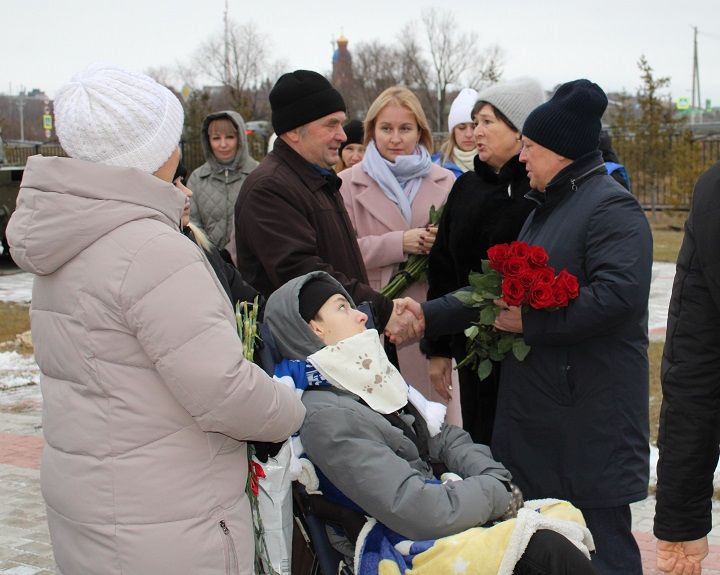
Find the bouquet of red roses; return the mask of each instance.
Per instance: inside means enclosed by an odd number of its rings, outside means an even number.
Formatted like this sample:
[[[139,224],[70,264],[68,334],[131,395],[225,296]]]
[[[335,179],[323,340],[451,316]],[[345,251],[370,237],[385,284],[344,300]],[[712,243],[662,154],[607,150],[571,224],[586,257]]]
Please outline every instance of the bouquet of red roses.
[[[482,261],[482,273],[472,272],[469,277],[471,290],[455,294],[464,304],[480,309],[479,320],[464,331],[468,341],[468,354],[457,367],[469,365],[475,368],[481,381],[491,374],[493,362],[501,361],[510,350],[519,361],[524,360],[530,350],[521,335],[497,330],[493,325],[500,308],[493,302],[501,298],[509,306],[523,306],[551,311],[568,306],[570,301],[578,296],[579,286],[577,278],[565,269],[556,274],[554,268],[548,265],[548,255],[544,248],[517,241],[507,244],[498,244],[488,249],[488,259]]]

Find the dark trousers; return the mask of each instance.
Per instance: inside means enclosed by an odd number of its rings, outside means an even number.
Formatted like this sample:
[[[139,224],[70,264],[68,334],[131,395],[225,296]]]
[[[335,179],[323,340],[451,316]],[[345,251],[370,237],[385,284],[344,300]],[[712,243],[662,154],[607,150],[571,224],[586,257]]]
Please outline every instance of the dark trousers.
[[[513,575],[598,575],[592,563],[568,540],[563,536],[553,531],[545,530],[539,530],[532,536],[524,553],[514,568]]]
[[[480,381],[474,369],[462,368],[458,369],[458,375],[460,387],[461,409],[464,430],[468,432],[475,443],[490,445],[495,417],[498,391],[500,363],[495,363],[491,375],[484,380]]]
[[[640,552],[636,541],[631,531],[632,518],[629,504],[620,507],[591,509],[581,509],[587,525],[593,536],[597,552],[593,556],[593,563],[599,575],[642,575],[642,565]]]

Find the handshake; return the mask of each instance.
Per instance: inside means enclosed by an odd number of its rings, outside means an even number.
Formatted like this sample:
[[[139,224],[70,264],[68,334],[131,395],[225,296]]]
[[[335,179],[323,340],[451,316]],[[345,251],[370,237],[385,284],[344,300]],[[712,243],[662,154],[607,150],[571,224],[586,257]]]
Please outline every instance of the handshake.
[[[384,334],[393,343],[400,347],[409,344],[417,342],[422,338],[425,328],[425,323],[424,314],[421,305],[412,298],[406,297],[393,300],[393,312],[385,327]]]

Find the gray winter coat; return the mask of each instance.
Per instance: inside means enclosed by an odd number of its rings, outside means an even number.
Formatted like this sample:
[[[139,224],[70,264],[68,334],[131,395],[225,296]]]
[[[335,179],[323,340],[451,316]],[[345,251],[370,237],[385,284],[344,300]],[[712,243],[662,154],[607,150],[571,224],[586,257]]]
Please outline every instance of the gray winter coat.
[[[382,415],[372,410],[355,395],[335,388],[307,391],[302,395],[307,417],[300,431],[301,441],[309,458],[342,493],[369,514],[402,535],[419,540],[444,537],[484,523],[501,516],[507,509],[511,499],[507,486],[512,477],[502,464],[494,460],[487,446],[475,444],[465,431],[452,425],[443,425],[441,432],[427,443],[430,461],[444,463],[448,469],[465,479],[445,484],[426,482],[435,479],[429,462],[420,457],[418,446]],[[272,329],[281,353],[288,358],[303,359],[324,346],[313,333],[298,312],[298,294],[303,284],[317,275],[330,276],[324,272],[312,272],[286,283],[271,295],[266,306],[265,317]],[[407,423],[413,423],[412,415],[402,414]]]
[[[240,188],[246,177],[259,163],[249,155],[247,137],[245,131],[245,122],[239,113],[232,111],[223,111],[210,114],[203,121],[201,139],[206,162],[192,173],[188,181],[188,187],[194,192],[191,201],[191,222],[203,230],[212,243],[220,250],[226,249],[236,262],[235,249],[235,242],[231,235],[234,229],[234,214],[235,204]],[[238,149],[235,157],[229,166],[221,165],[213,155],[208,136],[208,127],[211,121],[226,117],[235,124],[238,130]]]
[[[171,184],[136,169],[110,166],[75,159],[34,156],[28,160],[17,204],[7,231],[13,257],[21,268],[34,274],[31,317],[36,358],[41,371],[44,447],[41,478],[55,560],[61,575],[184,573],[211,575],[252,573],[254,546],[249,503],[244,491],[248,468],[246,440],[281,441],[299,427],[305,410],[292,391],[266,376],[256,365],[244,360],[229,300],[202,251],[178,230],[185,196]]]

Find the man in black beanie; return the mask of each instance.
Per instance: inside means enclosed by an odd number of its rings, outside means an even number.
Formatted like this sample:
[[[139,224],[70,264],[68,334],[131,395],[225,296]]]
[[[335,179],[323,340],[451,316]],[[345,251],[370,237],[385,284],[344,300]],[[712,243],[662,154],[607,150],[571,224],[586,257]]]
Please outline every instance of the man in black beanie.
[[[333,171],[341,144],[347,139],[342,126],[346,118],[344,101],[339,92],[320,74],[305,69],[281,75],[269,94],[273,128],[278,137],[273,149],[244,182],[235,205],[235,236],[238,266],[249,283],[267,297],[287,281],[311,271],[322,270],[333,276],[357,302],[370,301],[374,308],[376,324],[380,330],[400,323],[415,334],[423,328],[421,322],[409,311],[393,313],[394,302],[369,287],[365,267],[350,220],[339,192],[341,182]]]
[[[566,269],[579,279],[579,296],[565,308],[551,311],[504,306],[495,323],[498,329],[521,334],[532,350],[522,363],[509,354],[503,362],[492,446],[493,454],[509,468],[526,498],[553,497],[569,500],[581,510],[594,537],[597,551],[592,561],[599,574],[643,575],[640,554],[631,531],[630,502],[646,499],[649,475],[647,317],[652,261],[652,238],[647,220],[637,200],[608,174],[598,146],[602,115],[608,102],[602,88],[587,80],[578,80],[561,85],[553,97],[530,113],[523,127],[520,160],[525,163],[533,190],[527,195],[538,204],[526,221],[518,239],[545,248],[556,271]]]

